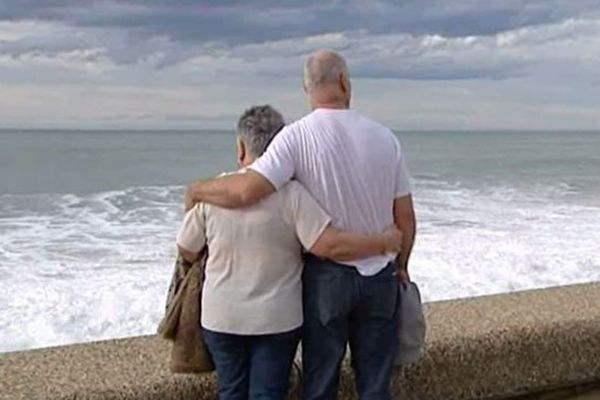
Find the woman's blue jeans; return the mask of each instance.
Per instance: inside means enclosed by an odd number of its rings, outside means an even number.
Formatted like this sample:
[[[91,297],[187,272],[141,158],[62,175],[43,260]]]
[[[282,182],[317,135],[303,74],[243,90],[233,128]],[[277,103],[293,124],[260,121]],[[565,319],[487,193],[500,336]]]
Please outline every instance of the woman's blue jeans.
[[[289,332],[265,335],[239,335],[214,332],[203,328],[203,337],[214,362],[217,373],[219,400],[281,400],[285,398],[289,387],[290,374],[301,333],[300,328]]]

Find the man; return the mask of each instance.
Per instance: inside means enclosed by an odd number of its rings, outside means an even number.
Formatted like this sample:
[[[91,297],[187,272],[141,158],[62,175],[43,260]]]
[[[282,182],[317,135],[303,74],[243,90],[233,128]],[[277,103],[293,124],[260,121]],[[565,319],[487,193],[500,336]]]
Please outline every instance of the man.
[[[280,188],[293,177],[302,183],[331,216],[333,226],[353,232],[380,233],[392,222],[404,233],[401,252],[395,261],[389,254],[346,262],[342,265],[314,257],[307,257],[304,270],[303,397],[307,400],[336,398],[340,366],[349,342],[357,389],[361,399],[390,399],[390,384],[397,341],[397,317],[398,281],[408,281],[408,262],[414,239],[416,225],[408,174],[400,145],[391,130],[350,109],[351,85],[345,60],[335,52],[321,50],[311,54],[305,65],[304,86],[312,112],[284,129],[273,141],[263,156],[251,165],[246,173],[191,184],[186,194],[186,203],[204,202],[232,208],[253,204]]]
[[[290,371],[300,336],[300,328],[303,322],[302,307],[302,247],[319,256],[342,261],[399,251],[402,242],[400,230],[391,229],[382,234],[371,235],[341,232],[330,226],[331,219],[300,183],[293,181],[256,205],[237,210],[226,209],[206,204],[198,204],[186,214],[177,240],[180,253],[187,261],[194,262],[205,245],[209,247],[202,298],[202,319],[203,336],[216,367],[220,400],[246,399],[283,400],[288,388]],[[240,167],[246,167],[262,154],[271,140],[284,125],[282,116],[270,106],[257,106],[249,109],[241,117],[238,124],[237,154]]]

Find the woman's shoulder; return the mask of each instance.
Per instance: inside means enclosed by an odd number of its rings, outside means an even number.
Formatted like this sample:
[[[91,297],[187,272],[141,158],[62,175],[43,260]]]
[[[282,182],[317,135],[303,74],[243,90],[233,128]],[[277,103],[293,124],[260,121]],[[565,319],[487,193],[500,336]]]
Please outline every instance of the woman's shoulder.
[[[296,180],[291,180],[278,191],[287,206],[292,206],[296,207],[300,204],[305,204],[308,202],[313,202],[314,198],[305,186],[300,182]]]
[[[304,185],[302,184],[298,181],[294,179],[293,179],[280,188],[279,191],[288,195],[295,195],[308,193],[308,192]]]

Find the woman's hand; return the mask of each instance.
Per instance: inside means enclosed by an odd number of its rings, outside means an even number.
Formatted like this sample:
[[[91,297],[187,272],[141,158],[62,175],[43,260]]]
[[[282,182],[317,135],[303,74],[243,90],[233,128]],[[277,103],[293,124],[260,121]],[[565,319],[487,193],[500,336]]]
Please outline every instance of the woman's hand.
[[[394,225],[386,230],[383,234],[384,245],[385,249],[385,253],[395,253],[397,254],[401,252],[403,240],[403,233]]]

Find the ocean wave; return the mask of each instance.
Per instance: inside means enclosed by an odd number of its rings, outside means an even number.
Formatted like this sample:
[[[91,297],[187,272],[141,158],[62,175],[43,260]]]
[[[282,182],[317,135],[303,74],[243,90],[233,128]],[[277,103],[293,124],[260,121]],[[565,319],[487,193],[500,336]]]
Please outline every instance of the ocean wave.
[[[182,214],[182,187],[145,186],[83,195],[61,194],[0,195],[0,280],[3,289],[0,293],[0,351],[6,351],[150,333],[154,330],[163,310],[164,300],[175,252],[174,239]],[[438,175],[415,178],[415,201],[419,223],[418,237],[411,262],[411,277],[420,284],[425,300],[429,301],[580,282],[600,280],[600,257],[596,232],[600,232],[600,205],[579,202],[570,197],[576,188],[560,184],[535,187],[531,190],[501,185],[470,187],[459,182],[444,181]]]

